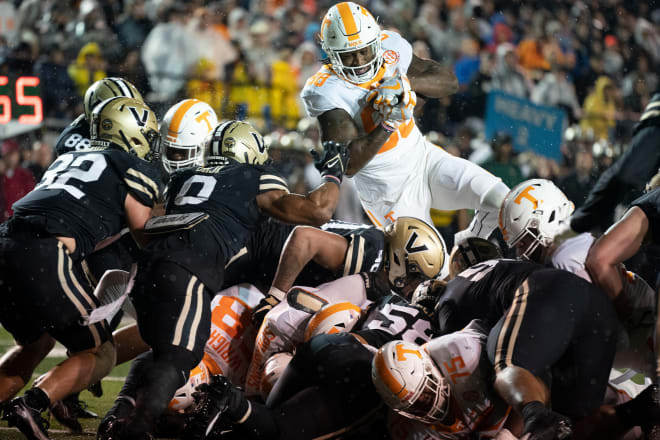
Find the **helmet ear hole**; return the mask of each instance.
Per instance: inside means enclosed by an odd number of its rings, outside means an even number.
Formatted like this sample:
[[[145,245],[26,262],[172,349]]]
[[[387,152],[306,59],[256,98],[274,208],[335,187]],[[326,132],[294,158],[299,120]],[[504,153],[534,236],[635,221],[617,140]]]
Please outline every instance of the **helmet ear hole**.
[[[557,211],[553,210],[549,218],[548,222],[551,223],[554,221],[556,212]]]

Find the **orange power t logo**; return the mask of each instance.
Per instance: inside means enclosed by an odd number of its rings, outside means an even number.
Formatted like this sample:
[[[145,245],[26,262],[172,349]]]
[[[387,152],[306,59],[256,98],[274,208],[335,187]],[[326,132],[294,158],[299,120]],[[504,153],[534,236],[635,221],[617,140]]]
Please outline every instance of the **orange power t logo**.
[[[406,359],[406,354],[413,354],[417,356],[422,360],[422,356],[419,350],[413,349],[407,349],[403,348],[403,344],[397,344],[396,348],[397,358],[400,361],[405,361]]]
[[[515,198],[514,202],[517,204],[521,204],[521,200],[523,199],[527,199],[528,200],[534,205],[534,209],[538,209],[538,200],[528,192],[534,189],[534,187],[532,186],[528,186]]]
[[[207,111],[205,111],[205,112],[195,118],[196,122],[200,122],[202,120],[206,123],[207,127],[210,132],[213,128],[208,120],[209,116],[210,118],[210,113]]]

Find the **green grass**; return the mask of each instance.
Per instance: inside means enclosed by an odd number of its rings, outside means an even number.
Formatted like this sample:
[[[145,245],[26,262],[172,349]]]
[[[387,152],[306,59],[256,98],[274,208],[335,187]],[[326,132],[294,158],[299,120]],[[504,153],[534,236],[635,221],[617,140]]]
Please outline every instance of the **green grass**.
[[[112,380],[106,379],[103,382],[103,397],[97,398],[87,391],[83,391],[80,396],[80,399],[86,402],[91,410],[100,415],[99,419],[80,419],[84,432],[76,435],[69,433],[67,429],[59,424],[54,418],[50,419],[51,426],[50,431],[51,438],[55,440],[91,439],[96,437],[96,430],[101,418],[111,407],[124,381],[114,379]],[[0,439],[5,440],[23,440],[26,438],[15,429],[7,429],[7,423],[0,420]],[[44,373],[63,360],[63,358],[46,358],[38,366],[33,377],[33,379]],[[0,353],[5,353],[8,349],[14,345],[13,338],[0,326]],[[127,363],[113,369],[108,377],[117,378],[125,377],[131,364]]]

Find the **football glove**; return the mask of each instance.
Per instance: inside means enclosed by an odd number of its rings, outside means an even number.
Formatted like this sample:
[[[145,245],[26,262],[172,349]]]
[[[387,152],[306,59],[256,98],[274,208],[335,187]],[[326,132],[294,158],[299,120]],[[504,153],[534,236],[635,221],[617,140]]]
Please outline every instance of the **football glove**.
[[[258,329],[261,325],[267,313],[275,306],[280,302],[275,296],[271,295],[266,295],[257,305],[254,309],[252,315],[252,321],[254,326]]]
[[[314,150],[309,151],[314,158],[315,166],[320,172],[323,180],[333,182],[339,186],[343,177],[348,159],[348,149],[346,144],[332,141],[325,141],[323,144],[324,153],[322,157]]]
[[[380,111],[381,108],[385,106],[396,106],[399,102],[399,98],[402,97],[405,91],[410,89],[408,81],[403,79],[401,75],[397,71],[397,75],[388,78],[384,78],[380,83],[374,85],[374,89],[370,91],[366,98],[367,102],[372,102],[373,109]]]
[[[530,433],[528,440],[560,440],[570,438],[572,435],[571,423],[570,419],[549,409],[540,402],[536,401],[526,404],[522,409],[522,413],[524,420],[524,434]]]

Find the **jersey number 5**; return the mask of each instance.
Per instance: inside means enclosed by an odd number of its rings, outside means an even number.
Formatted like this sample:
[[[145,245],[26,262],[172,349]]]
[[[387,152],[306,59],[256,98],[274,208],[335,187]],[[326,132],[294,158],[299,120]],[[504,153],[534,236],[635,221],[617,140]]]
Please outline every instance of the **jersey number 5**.
[[[218,180],[211,176],[195,175],[185,181],[176,197],[175,198],[174,203],[179,206],[188,204],[195,205],[200,204],[208,200]],[[194,188],[192,186],[197,183]]]
[[[85,194],[81,189],[67,183],[72,179],[84,182],[90,182],[97,181],[107,166],[106,158],[101,154],[93,153],[81,155],[65,154],[60,156],[49,168],[45,173],[40,183],[34,189],[60,189],[64,190],[76,199],[81,199]]]

